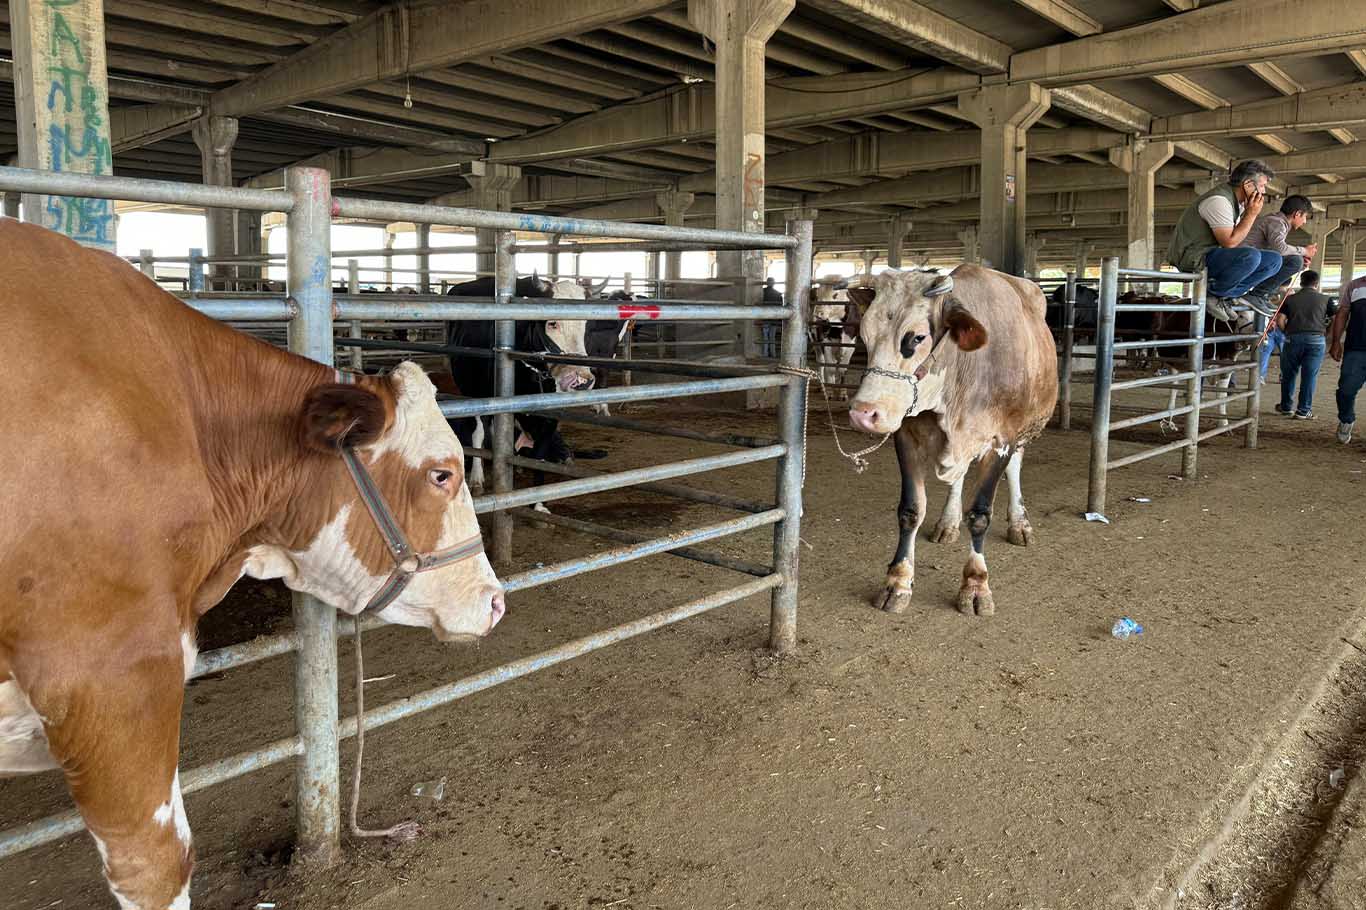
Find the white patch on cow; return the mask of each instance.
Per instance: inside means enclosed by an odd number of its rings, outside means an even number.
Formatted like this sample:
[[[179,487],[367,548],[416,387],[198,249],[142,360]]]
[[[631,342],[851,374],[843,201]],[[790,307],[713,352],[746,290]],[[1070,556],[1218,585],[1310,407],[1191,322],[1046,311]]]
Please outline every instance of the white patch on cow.
[[[158,807],[153,814],[153,819],[159,826],[166,827],[174,823],[177,836],[181,843],[186,846],[190,845],[191,833],[184,807],[177,769],[173,778],[167,802]]]
[[[0,683],[0,776],[34,773],[54,769],[58,767],[49,750],[44,728],[44,722],[16,681]]]
[[[485,485],[484,463],[481,457],[472,457],[470,461],[470,467],[467,478],[469,489],[482,492]],[[482,448],[485,443],[485,425],[482,417],[476,417],[471,438],[472,448]]]
[[[546,324],[546,336],[566,355],[586,356],[586,320],[548,320]],[[559,391],[568,391],[578,387],[591,386],[593,379],[591,370],[583,366],[560,364],[551,366],[550,371]],[[561,279],[553,284],[552,296],[557,299],[586,300],[586,290],[572,279]]]
[[[198,650],[194,635],[189,629],[181,632],[181,643],[184,667],[184,678],[188,681],[192,674],[195,666]]]
[[[458,439],[441,412],[435,397],[435,388],[421,367],[405,360],[388,376],[396,395],[395,423],[376,444],[363,451],[368,461],[372,465],[382,456],[392,451],[398,452],[407,466],[417,468],[433,460],[458,461],[464,456]]]
[[[1023,501],[1021,483],[1021,473],[1023,450],[1018,448],[1012,455],[1006,466],[1006,474],[1009,491],[1009,501],[1008,514],[1009,520],[1013,523],[1025,515],[1025,507]]]
[[[293,590],[309,594],[344,612],[355,613],[362,609],[369,595],[376,591],[384,577],[370,574],[356,553],[346,533],[353,507],[350,502],[342,506],[334,517],[323,526],[305,549],[293,552],[277,547],[260,545],[247,550],[246,574],[257,579],[279,578]]]
[[[173,900],[168,910],[190,910],[191,906],[190,902],[189,893],[190,882],[187,880],[179,893]]]

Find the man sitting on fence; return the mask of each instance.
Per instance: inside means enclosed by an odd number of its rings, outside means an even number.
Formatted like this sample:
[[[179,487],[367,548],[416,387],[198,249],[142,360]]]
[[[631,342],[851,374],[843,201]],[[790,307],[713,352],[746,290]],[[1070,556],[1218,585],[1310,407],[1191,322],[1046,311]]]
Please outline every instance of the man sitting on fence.
[[[1278,212],[1263,215],[1257,219],[1248,233],[1242,245],[1256,249],[1273,251],[1281,255],[1281,269],[1266,284],[1273,287],[1272,296],[1279,290],[1288,286],[1295,275],[1312,263],[1317,253],[1317,245],[1312,243],[1304,247],[1289,244],[1286,239],[1290,231],[1302,228],[1312,213],[1312,203],[1307,197],[1300,195],[1291,195],[1284,200]]]
[[[1270,302],[1282,264],[1279,252],[1242,246],[1263,208],[1267,184],[1275,172],[1258,159],[1240,162],[1233,170],[1227,184],[1217,186],[1197,198],[1184,212],[1178,222],[1167,252],[1167,260],[1182,271],[1195,272],[1203,268],[1208,270],[1208,308],[1217,318],[1234,322],[1233,304],[1245,304],[1268,317],[1274,316],[1275,308]]]
[[[1286,298],[1276,319],[1286,338],[1281,361],[1281,399],[1275,410],[1280,414],[1306,420],[1313,417],[1312,406],[1318,373],[1323,361],[1326,344],[1324,335],[1332,302],[1331,298],[1319,292],[1319,274],[1311,269],[1302,273],[1300,290]],[[1294,404],[1297,377],[1299,381],[1298,403]]]

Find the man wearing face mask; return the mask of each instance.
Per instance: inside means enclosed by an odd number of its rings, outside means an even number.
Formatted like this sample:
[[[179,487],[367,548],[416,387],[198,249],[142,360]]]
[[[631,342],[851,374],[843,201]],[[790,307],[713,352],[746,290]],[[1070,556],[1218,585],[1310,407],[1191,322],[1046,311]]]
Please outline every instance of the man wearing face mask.
[[[1267,184],[1275,172],[1258,159],[1240,162],[1233,170],[1227,184],[1217,186],[1202,195],[1187,208],[1178,222],[1167,251],[1167,260],[1182,271],[1194,272],[1204,268],[1208,271],[1208,310],[1219,318],[1233,321],[1232,304],[1245,304],[1270,318],[1276,311],[1269,301],[1276,289],[1283,256],[1274,251],[1242,246],[1263,208]]]

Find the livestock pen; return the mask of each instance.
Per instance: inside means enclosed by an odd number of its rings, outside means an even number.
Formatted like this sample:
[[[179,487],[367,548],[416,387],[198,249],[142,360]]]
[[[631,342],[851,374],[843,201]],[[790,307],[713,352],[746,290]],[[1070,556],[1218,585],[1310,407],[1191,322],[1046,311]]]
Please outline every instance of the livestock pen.
[[[661,536],[633,536],[625,545],[504,576],[509,593],[667,552],[741,572],[748,580],[658,613],[644,616],[367,711],[364,717],[339,718],[336,638],[339,624],[334,611],[307,595],[294,594],[294,631],[199,654],[193,676],[201,676],[294,652],[296,734],[189,770],[180,779],[187,794],[291,758],[297,759],[295,798],[298,855],[327,860],[338,851],[340,828],[338,741],[365,729],[377,728],[603,647],[753,595],[771,591],[769,647],[779,653],[795,647],[806,378],[802,370],[805,308],[756,306],[742,295],[732,302],[654,299],[647,317],[660,322],[779,319],[790,325],[780,370],[616,361],[609,367],[681,374],[687,381],[513,398],[513,371],[518,360],[537,353],[514,351],[517,319],[629,319],[635,312],[614,303],[516,299],[516,231],[626,239],[636,248],[783,249],[795,287],[802,288],[811,270],[810,224],[795,221],[786,235],[771,235],[530,216],[332,196],[328,172],[304,167],[289,171],[286,191],[252,190],[0,168],[0,190],[287,213],[289,239],[287,295],[203,291],[202,257],[192,253],[187,303],[210,316],[236,322],[285,323],[290,350],[332,366],[336,363],[337,330],[376,321],[399,324],[476,319],[496,321],[496,398],[442,402],[447,417],[492,415],[492,492],[474,500],[477,513],[489,515],[489,551],[494,563],[507,565],[512,555],[514,510],[534,504],[638,485],[655,493],[730,505],[743,516]],[[513,414],[605,403],[664,400],[759,389],[779,390],[778,438],[767,440],[713,436],[733,451],[606,474],[580,476],[528,489],[514,489],[513,468],[526,462],[513,454]],[[378,218],[492,230],[497,294],[486,300],[332,293],[330,228],[334,217]],[[778,462],[774,501],[741,501],[670,483],[671,479],[765,461]],[[771,564],[738,563],[698,549],[697,545],[765,526],[774,528]],[[79,831],[81,819],[73,812],[28,823],[0,834],[0,858]],[[580,521],[573,529],[619,541],[623,535],[596,523]],[[630,422],[632,431],[654,432],[649,424]]]

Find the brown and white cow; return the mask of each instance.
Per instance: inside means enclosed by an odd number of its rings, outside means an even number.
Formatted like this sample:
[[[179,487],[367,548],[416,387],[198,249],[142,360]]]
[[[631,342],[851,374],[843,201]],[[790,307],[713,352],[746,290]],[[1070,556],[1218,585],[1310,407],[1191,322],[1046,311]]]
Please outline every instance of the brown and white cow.
[[[104,872],[121,908],[187,908],[193,852],[178,781],[177,760],[183,686],[196,658],[195,625],[241,575],[278,579],[349,614],[361,611],[395,567],[339,455],[341,445],[355,449],[415,550],[432,553],[464,540],[477,552],[478,526],[463,475],[461,446],[438,410],[431,381],[410,362],[388,375],[338,385],[333,370],[233,331],[185,306],[127,264],[33,225],[0,218],[0,330],[11,351],[6,383],[8,429],[0,437],[0,776],[59,767],[104,861]],[[378,615],[391,622],[429,628],[443,641],[487,635],[505,611],[501,586],[482,551],[473,557],[420,574]]]
[[[925,477],[929,470],[958,489],[972,464],[977,463],[976,489],[968,516],[973,548],[964,570],[957,603],[960,612],[983,615],[995,612],[983,549],[996,488],[1003,471],[1013,487],[1008,517],[1011,542],[1027,543],[1033,532],[1018,492],[1022,449],[1041,432],[1051,414],[1058,394],[1054,344],[1045,320],[1046,300],[1035,283],[966,263],[947,275],[931,271],[883,271],[869,288],[850,288],[851,296],[865,309],[860,331],[870,366],[850,408],[851,424],[868,433],[893,433],[903,475],[898,513],[900,540],[877,605],[894,613],[908,608],[914,584],[914,539],[926,512]]]

